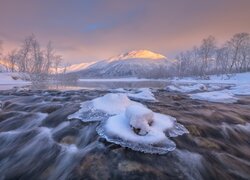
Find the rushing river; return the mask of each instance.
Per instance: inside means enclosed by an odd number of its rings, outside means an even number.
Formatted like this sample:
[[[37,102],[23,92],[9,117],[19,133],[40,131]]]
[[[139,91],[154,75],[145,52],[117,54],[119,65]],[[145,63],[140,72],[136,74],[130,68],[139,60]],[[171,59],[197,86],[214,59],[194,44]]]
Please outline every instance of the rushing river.
[[[0,91],[1,108],[0,113],[0,179],[32,179],[61,179],[180,179],[250,179],[250,97],[246,96],[233,104],[211,103],[191,99],[185,95],[158,90],[155,95],[159,102],[143,103],[154,111],[173,116],[191,132],[173,139],[177,146],[175,150],[164,155],[148,154],[133,151],[108,142],[98,136],[96,129],[98,122],[92,123],[85,123],[76,119],[69,120],[67,116],[79,110],[81,102],[106,94],[109,91],[101,90],[68,90],[63,91],[29,89]],[[84,83],[83,87],[91,88],[90,84]],[[137,86],[138,82],[126,85]],[[107,88],[119,87],[113,84]],[[105,85],[98,84],[101,89]],[[166,86],[157,81],[160,85]]]

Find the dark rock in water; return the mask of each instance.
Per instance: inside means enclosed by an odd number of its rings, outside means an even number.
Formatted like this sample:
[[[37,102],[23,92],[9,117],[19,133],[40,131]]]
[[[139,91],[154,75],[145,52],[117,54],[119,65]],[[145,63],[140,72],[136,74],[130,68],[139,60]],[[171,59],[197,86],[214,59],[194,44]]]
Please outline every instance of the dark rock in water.
[[[86,123],[76,119],[68,120],[68,116],[79,110],[81,102],[89,100],[104,95],[108,91],[90,91],[84,90],[63,92],[50,90],[32,90],[19,92],[10,90],[0,92],[0,99],[2,106],[0,112],[0,179],[63,179],[165,179],[250,179],[250,97],[241,98],[237,103],[232,104],[212,103],[193,100],[184,95],[162,91],[156,91],[155,95],[159,102],[143,102],[154,111],[173,116],[188,129],[190,133],[171,139],[177,144],[177,149],[164,155],[139,153],[108,142],[98,136],[96,129],[98,122]]]
[[[66,103],[63,107],[49,114],[49,116],[43,121],[42,126],[53,127],[55,127],[61,123],[65,121],[67,121],[67,117],[71,114],[72,114],[78,110],[79,110],[80,106],[80,104],[78,104]]]

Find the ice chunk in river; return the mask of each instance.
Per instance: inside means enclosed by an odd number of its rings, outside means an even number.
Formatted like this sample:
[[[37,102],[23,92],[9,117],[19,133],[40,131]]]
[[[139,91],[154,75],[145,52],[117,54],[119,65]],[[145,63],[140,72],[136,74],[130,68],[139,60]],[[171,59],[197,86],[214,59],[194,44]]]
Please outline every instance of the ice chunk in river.
[[[74,119],[72,118],[80,119],[85,122],[96,121],[100,121],[108,119],[110,116],[118,114],[124,112],[126,108],[130,105],[136,104],[140,106],[144,106],[143,105],[136,102],[130,100],[125,94],[117,93],[118,94],[113,93],[109,93],[101,97],[94,99],[90,101],[83,102],[81,105],[81,109],[75,113],[68,116],[68,119]]]
[[[100,125],[97,127],[97,131],[100,136],[104,138],[108,141],[126,147],[130,148],[134,150],[143,152],[148,153],[154,153],[163,154],[168,152],[174,150],[176,146],[174,142],[167,137],[175,137],[183,134],[188,132],[185,127],[175,121],[177,120],[171,116],[155,113],[149,109],[145,106],[137,102],[132,101],[128,99],[127,95],[118,93],[118,94],[109,93],[101,97],[97,98],[93,100],[82,103],[81,108],[79,111],[73,114],[68,117],[69,119],[76,118],[80,119],[86,122],[93,121],[101,121]]]
[[[183,134],[188,132],[185,127],[177,123],[175,118],[165,115],[153,112],[145,107],[133,105],[126,108],[126,112],[111,117],[107,120],[101,122],[100,126],[97,127],[98,134],[110,142],[121,145],[121,146],[130,148],[134,150],[143,152],[148,153],[154,153],[163,154],[168,152],[174,150],[176,146],[175,143],[168,138],[167,135],[175,137]]]
[[[127,92],[127,96],[130,98],[137,100],[152,101],[157,101],[155,97],[154,96],[154,95],[149,88],[142,88],[138,89],[138,92],[134,93],[129,92],[128,94]]]
[[[153,102],[157,101],[152,92],[150,88],[146,88],[132,89],[127,89],[120,88],[116,89],[111,89],[110,92],[117,93],[122,93],[126,94],[129,98],[142,101],[151,101],[149,102],[153,101]]]

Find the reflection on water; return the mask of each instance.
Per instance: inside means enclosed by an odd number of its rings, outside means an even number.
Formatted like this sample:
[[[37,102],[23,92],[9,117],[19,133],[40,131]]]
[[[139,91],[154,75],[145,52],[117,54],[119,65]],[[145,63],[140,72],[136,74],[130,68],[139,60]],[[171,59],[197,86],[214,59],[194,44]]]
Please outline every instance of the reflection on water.
[[[126,82],[122,81],[122,82],[117,81],[111,82],[113,81],[104,81],[96,82],[98,81],[90,82],[92,81],[87,81],[81,82],[83,81],[73,82],[50,82],[36,83],[31,86],[32,89],[46,89],[65,90],[69,90],[88,89],[104,89],[123,88],[143,88],[147,87],[152,88],[164,88],[170,83],[166,81],[157,81],[152,80],[144,81],[146,80],[142,81],[134,81]]]

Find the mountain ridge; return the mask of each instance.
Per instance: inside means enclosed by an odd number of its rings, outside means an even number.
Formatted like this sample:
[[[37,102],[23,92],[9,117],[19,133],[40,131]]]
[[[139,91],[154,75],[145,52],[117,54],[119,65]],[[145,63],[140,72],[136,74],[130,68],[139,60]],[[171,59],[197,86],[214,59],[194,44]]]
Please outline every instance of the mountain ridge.
[[[66,66],[67,73],[77,72],[80,71],[90,68],[94,66],[97,67],[98,65],[100,69],[101,68],[107,64],[115,61],[119,61],[124,60],[122,61],[128,60],[132,60],[136,61],[145,60],[149,61],[152,60],[167,60],[167,58],[165,56],[158,53],[152,52],[153,51],[142,49],[144,50],[135,50],[115,56],[113,56],[105,60],[97,61],[93,62],[85,63],[74,64],[67,67]],[[60,72],[63,72],[64,67],[63,69],[62,67]]]
[[[132,77],[165,77],[167,73],[171,71],[170,67],[171,68],[175,61],[169,60],[164,56],[147,50],[141,50],[137,51],[133,51],[109,58],[109,59],[97,62],[92,64],[86,68],[81,70],[75,73],[81,78],[109,78]]]

